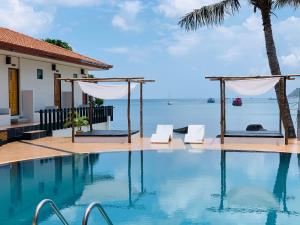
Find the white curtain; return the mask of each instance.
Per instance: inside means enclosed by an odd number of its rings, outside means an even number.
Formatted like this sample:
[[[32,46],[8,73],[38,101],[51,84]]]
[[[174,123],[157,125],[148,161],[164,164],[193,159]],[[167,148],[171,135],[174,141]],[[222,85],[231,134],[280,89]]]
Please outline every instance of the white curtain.
[[[240,80],[236,80],[226,81],[226,86],[241,95],[250,96],[260,95],[265,93],[269,91],[278,83],[280,78],[264,78],[262,79],[258,79]]]
[[[87,94],[96,98],[104,99],[118,99],[123,97],[127,95],[128,93],[128,85],[119,85],[107,84],[103,85],[87,82],[78,82],[79,86],[83,92]],[[137,85],[137,83],[131,83],[131,90],[134,90]]]

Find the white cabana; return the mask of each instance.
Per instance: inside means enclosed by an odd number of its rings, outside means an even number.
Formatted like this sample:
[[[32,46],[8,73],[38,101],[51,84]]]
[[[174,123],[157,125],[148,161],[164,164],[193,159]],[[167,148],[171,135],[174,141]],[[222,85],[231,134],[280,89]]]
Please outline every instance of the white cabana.
[[[220,136],[221,144],[224,144],[224,137],[252,137],[279,138],[284,137],[285,143],[287,146],[288,142],[288,127],[283,122],[284,130],[284,136],[282,135],[281,120],[282,111],[282,107],[279,107],[279,131],[261,131],[257,132],[241,131],[227,131],[226,126],[226,96],[225,92],[226,87],[227,87],[241,95],[251,96],[260,95],[265,93],[271,90],[278,83],[278,91],[280,92],[280,96],[286,96],[286,80],[292,80],[296,76],[300,75],[267,75],[265,76],[211,76],[205,78],[214,81],[219,81],[220,85],[220,93],[221,119],[220,123],[221,127],[221,132]],[[282,105],[286,104],[286,99],[282,97],[280,101]]]
[[[79,86],[84,93],[90,96],[97,98],[106,100],[117,99],[124,97],[128,95],[128,84],[124,85],[106,84],[97,84],[95,83],[78,81]],[[136,87],[138,83],[133,83],[130,88],[132,92]]]
[[[114,78],[58,78],[56,79],[71,83],[72,103],[72,114],[71,118],[72,124],[72,142],[75,142],[75,128],[74,121],[75,107],[74,84],[78,83],[82,91],[88,95],[96,98],[105,99],[116,99],[121,98],[127,95],[127,119],[128,127],[127,131],[128,143],[131,143],[131,136],[138,131],[131,131],[131,118],[130,114],[131,96],[131,90],[134,90],[139,83],[140,89],[140,137],[143,138],[143,85],[150,82],[156,82],[153,80],[146,80],[142,77],[122,77],[120,78],[116,77]],[[86,132],[87,140],[92,141],[93,137],[95,136],[100,138],[103,137],[105,138],[111,134],[107,134],[107,132],[93,133],[92,124],[93,108],[91,103],[90,106],[91,108],[89,117],[90,119],[90,133]],[[112,136],[119,140],[121,136],[124,137],[122,130],[118,130],[112,133]],[[125,85],[113,85],[116,83],[125,83]],[[80,135],[77,135],[82,137],[85,135],[84,134]],[[106,83],[105,85],[101,84],[97,83]]]
[[[260,95],[266,93],[272,89],[273,89],[275,85],[279,82],[280,78],[279,77],[275,77],[275,78],[252,79],[244,80],[230,80],[226,82],[227,87],[239,94],[241,95],[250,96],[255,96]]]

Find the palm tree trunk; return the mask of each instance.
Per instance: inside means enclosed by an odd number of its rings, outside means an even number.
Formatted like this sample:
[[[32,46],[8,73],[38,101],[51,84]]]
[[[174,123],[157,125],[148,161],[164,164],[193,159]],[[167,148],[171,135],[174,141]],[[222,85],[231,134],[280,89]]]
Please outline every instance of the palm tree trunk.
[[[272,75],[281,75],[281,72],[279,63],[276,51],[275,43],[274,42],[272,29],[270,13],[270,8],[268,7],[264,7],[266,8],[261,8],[261,11],[264,31],[265,41],[268,59],[269,65]],[[291,138],[295,138],[296,136],[294,127],[292,119],[290,112],[287,96],[282,94],[279,88],[279,87],[278,83],[275,87],[276,94],[277,98],[277,101],[282,113],[281,115],[281,119],[283,123],[285,130],[288,131],[288,137]]]

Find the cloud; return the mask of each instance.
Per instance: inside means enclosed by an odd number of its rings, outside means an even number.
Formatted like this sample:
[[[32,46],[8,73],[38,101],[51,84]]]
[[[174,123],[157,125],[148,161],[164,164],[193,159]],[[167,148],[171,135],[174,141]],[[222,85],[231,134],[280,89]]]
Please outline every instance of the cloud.
[[[187,33],[179,32],[173,34],[174,41],[167,46],[167,50],[170,55],[175,56],[183,56],[187,54],[192,50],[199,44],[201,39],[199,35],[196,33]]]
[[[98,5],[104,2],[104,0],[28,0],[34,3],[48,5],[54,5],[67,6],[71,7],[86,6]]]
[[[291,50],[291,52],[287,55],[285,55],[281,56],[281,62],[282,60],[283,65],[291,67],[298,67],[300,63],[300,48],[295,48]]]
[[[136,20],[138,15],[141,11],[143,9],[142,4],[141,2],[137,0],[132,0],[134,1],[125,1],[121,3],[118,5],[119,11],[113,18],[112,20],[112,24],[113,26],[125,31],[134,30],[138,30],[139,28],[139,22]]]
[[[219,1],[215,0],[161,0],[157,7],[157,10],[167,17],[172,18],[180,17],[192,10],[197,8],[201,8],[202,6],[211,4]]]
[[[261,20],[256,14],[252,14],[252,15],[248,17],[244,23],[241,25],[243,26],[249,30],[249,31],[258,32],[262,32]]]
[[[294,71],[295,68],[299,66],[300,62],[300,46],[299,42],[300,28],[300,17],[291,16],[286,19],[276,24],[273,29],[275,34],[276,34],[282,39],[283,45],[276,49],[279,49],[280,59],[282,63],[286,68],[284,69],[291,69]]]
[[[122,57],[127,59],[129,62],[138,63],[142,62],[146,62],[149,57],[150,56],[154,54],[152,53],[156,53],[160,51],[160,49],[153,45],[148,45],[150,46],[127,46],[115,47],[103,49],[103,50],[112,54],[122,56]]]
[[[36,10],[34,7],[24,3],[20,0],[2,0],[0,7],[0,25],[17,31],[33,35],[36,35],[44,31],[51,25],[53,18],[52,14],[48,12]]]
[[[117,54],[125,54],[129,53],[130,49],[127,47],[112,47],[114,48],[105,49],[107,52]]]

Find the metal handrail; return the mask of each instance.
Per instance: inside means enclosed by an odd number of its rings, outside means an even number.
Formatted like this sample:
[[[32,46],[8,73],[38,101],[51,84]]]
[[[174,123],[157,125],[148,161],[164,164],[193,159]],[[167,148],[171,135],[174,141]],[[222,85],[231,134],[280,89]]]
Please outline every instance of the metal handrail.
[[[93,208],[97,208],[100,213],[108,225],[113,225],[112,221],[110,219],[103,208],[100,203],[94,202],[90,204],[87,208],[85,212],[84,217],[82,223],[82,225],[87,225],[88,223],[89,216]]]
[[[32,225],[37,225],[38,223],[38,219],[40,211],[46,204],[49,204],[53,211],[60,220],[64,225],[69,225],[65,218],[63,216],[60,212],[56,205],[55,204],[51,199],[44,199],[37,205],[34,216],[33,220]]]

